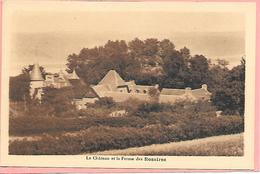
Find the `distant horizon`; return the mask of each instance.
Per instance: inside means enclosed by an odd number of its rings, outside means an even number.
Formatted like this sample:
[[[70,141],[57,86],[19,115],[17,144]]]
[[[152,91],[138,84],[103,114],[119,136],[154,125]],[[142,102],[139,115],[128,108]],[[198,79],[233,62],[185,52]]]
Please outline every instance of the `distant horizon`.
[[[62,7],[57,11],[37,6],[38,10],[30,10],[26,7],[21,5],[14,10],[10,16],[9,28],[11,28],[10,35],[10,70],[10,75],[17,75],[21,71],[22,67],[32,63],[37,60],[40,64],[45,65],[47,70],[56,71],[61,68],[65,68],[66,60],[67,56],[73,53],[78,54],[82,48],[91,48],[95,46],[102,46],[109,40],[124,40],[127,42],[137,37],[142,40],[149,38],[155,38],[159,40],[168,39],[172,41],[178,50],[185,46],[190,49],[191,55],[201,54],[213,60],[218,59],[225,59],[230,63],[229,67],[234,67],[240,63],[241,57],[245,55],[245,17],[243,13],[239,12],[217,12],[213,11],[195,12],[176,11],[174,6],[167,11],[161,10],[152,3],[149,7],[141,5],[138,10],[129,8],[129,10],[116,10],[115,6],[100,6],[100,10],[95,11],[86,2],[86,6],[79,7],[82,10],[71,9],[64,4],[64,10]],[[32,9],[37,4],[30,4]]]
[[[135,37],[127,41],[125,38],[108,39],[103,41],[98,39],[89,43],[87,38],[86,38],[79,33],[74,34],[66,33],[67,39],[62,38],[64,34],[55,34],[47,32],[41,34],[21,33],[17,33],[15,39],[14,44],[16,48],[29,44],[26,49],[22,48],[20,53],[18,48],[17,51],[12,53],[17,55],[15,56],[20,58],[15,63],[11,65],[11,70],[10,76],[15,76],[21,73],[22,69],[30,64],[33,64],[37,62],[47,70],[53,73],[57,72],[61,69],[66,70],[67,56],[74,53],[78,54],[82,48],[93,48],[95,47],[104,46],[108,40],[123,40],[127,43],[132,40],[136,38],[143,40],[150,38],[155,38],[159,40],[165,39],[169,39],[175,44],[175,48],[178,50],[186,46],[190,51],[191,55],[203,55],[214,63],[218,59],[223,59],[228,61],[230,63],[227,67],[231,69],[235,66],[239,65],[242,57],[245,56],[244,51],[244,38],[241,38],[241,32],[229,32],[225,33],[219,32],[199,32],[195,33],[189,32],[180,32],[175,35],[176,36],[171,38],[163,37],[160,38],[156,37],[148,37],[144,38],[140,37]],[[213,42],[217,41],[221,43],[227,45],[233,41],[238,47],[229,48],[232,54],[223,56],[212,48],[200,48],[201,46],[197,44],[191,44],[200,42],[202,44],[206,42],[204,45],[212,43],[213,47],[216,47],[216,50],[222,49],[217,47]],[[46,48],[39,49],[39,45],[51,44],[54,46],[46,46],[48,47],[52,47],[48,50],[58,47],[60,42],[63,42],[64,50],[68,50],[63,53],[60,51],[55,53],[55,56],[50,56],[46,50]],[[43,37],[50,38],[51,43],[45,43],[45,41],[40,39]],[[80,45],[73,48],[69,45],[78,41],[77,45]],[[233,36],[233,39],[227,40],[225,35]],[[49,59],[54,62],[50,63],[49,64]],[[31,40],[26,40],[29,36]],[[186,36],[181,36],[182,33]],[[208,39],[213,37],[213,40]],[[75,37],[76,34],[79,37]],[[34,37],[36,41],[33,41]],[[19,44],[20,41],[23,44]],[[79,40],[76,38],[81,38]],[[226,52],[229,50],[225,50]],[[45,60],[47,57],[47,61]]]

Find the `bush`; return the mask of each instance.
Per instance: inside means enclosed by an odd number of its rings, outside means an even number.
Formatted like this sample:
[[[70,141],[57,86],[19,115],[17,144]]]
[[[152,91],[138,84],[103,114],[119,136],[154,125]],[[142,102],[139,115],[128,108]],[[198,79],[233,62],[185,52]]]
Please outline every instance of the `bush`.
[[[81,130],[77,135],[68,135],[44,136],[41,140],[35,141],[15,141],[10,144],[9,148],[11,154],[76,154],[113,149],[121,149],[131,147],[178,141],[187,140],[217,135],[238,133],[243,132],[244,128],[243,120],[238,116],[229,116],[231,117],[213,118],[207,117],[191,121],[188,125],[184,122],[178,122],[173,125],[164,125],[160,124],[148,125],[141,128],[137,128],[122,126],[123,127],[93,126],[85,130]]]
[[[112,149],[117,149],[163,143],[177,141],[189,140],[199,138],[218,135],[239,133],[244,131],[244,121],[242,117],[238,116],[228,116],[216,117],[215,108],[210,103],[206,102],[191,103],[187,102],[179,102],[174,105],[168,104],[150,103],[142,102],[138,103],[133,101],[133,105],[129,106],[123,102],[115,106],[123,109],[125,108],[133,111],[127,117],[109,117],[108,115],[112,109],[106,107],[94,108],[87,108],[86,110],[78,111],[74,114],[82,118],[72,117],[65,118],[61,117],[56,117],[40,116],[36,117],[32,116],[14,117],[10,117],[10,135],[29,135],[36,134],[51,133],[51,135],[45,136],[41,135],[42,139],[35,141],[15,141],[10,144],[10,152],[13,154],[77,154],[81,153]],[[72,134],[64,132],[73,132]]]
[[[95,101],[95,103],[94,107],[99,107],[112,108],[116,106],[116,102],[114,101],[112,97],[103,97],[99,99],[100,100]]]

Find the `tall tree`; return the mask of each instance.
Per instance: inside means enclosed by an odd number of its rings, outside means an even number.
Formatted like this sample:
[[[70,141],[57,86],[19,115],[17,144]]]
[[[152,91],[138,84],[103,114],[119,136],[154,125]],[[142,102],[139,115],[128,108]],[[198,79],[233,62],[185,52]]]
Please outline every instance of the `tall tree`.
[[[245,93],[244,95],[245,89],[245,61],[242,57],[241,64],[233,68],[229,72],[224,80],[223,86],[216,90],[213,94],[212,98],[213,102],[217,107],[219,109],[224,111],[225,113],[230,114],[235,114],[239,113],[241,115],[245,114],[244,113],[244,109]]]
[[[192,59],[189,60],[190,64],[190,66],[191,82],[190,87],[193,88],[200,88],[202,84],[206,83],[208,81],[209,73],[209,66],[207,58],[202,55],[196,55],[190,58]]]
[[[29,98],[30,80],[29,75],[27,74],[21,74],[19,75],[14,77],[10,77],[9,86],[9,97],[11,101],[24,101],[28,99]]]

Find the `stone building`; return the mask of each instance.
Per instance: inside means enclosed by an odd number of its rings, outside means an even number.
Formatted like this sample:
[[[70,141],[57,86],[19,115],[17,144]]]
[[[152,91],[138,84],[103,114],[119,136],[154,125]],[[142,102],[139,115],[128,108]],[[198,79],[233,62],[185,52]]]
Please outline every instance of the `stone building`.
[[[41,100],[41,97],[43,93],[43,87],[47,87],[60,88],[72,86],[73,84],[74,83],[79,81],[79,78],[74,70],[71,74],[65,74],[65,73],[61,71],[58,73],[50,74],[52,73],[47,73],[44,79],[42,74],[43,73],[41,73],[39,64],[34,64],[32,71],[30,73],[30,94],[31,98],[37,99]]]
[[[198,89],[192,89],[188,87],[184,89],[174,89],[164,88],[161,90],[159,90],[159,85],[150,86],[142,85],[137,85],[134,80],[126,82],[122,79],[118,73],[114,70],[110,70],[98,84],[91,86],[92,91],[95,95],[88,98],[77,99],[76,103],[77,103],[81,106],[77,108],[84,109],[87,103],[92,103],[99,99],[103,97],[111,97],[117,102],[121,102],[126,100],[130,98],[134,98],[145,101],[150,101],[151,99],[149,92],[152,89],[157,89],[159,94],[158,99],[160,103],[173,103],[178,101],[187,100],[192,101],[205,100],[209,101],[211,94],[207,89],[207,84],[202,85],[202,87]]]

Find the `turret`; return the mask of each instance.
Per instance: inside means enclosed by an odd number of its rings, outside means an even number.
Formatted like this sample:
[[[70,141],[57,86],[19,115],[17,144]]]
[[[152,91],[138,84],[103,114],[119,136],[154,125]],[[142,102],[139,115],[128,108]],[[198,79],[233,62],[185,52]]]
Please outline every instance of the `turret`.
[[[42,89],[44,85],[44,80],[42,76],[42,74],[40,70],[39,64],[34,64],[33,68],[30,74],[30,94],[31,98],[36,98],[40,100],[41,98],[42,93]]]
[[[39,64],[34,64],[33,68],[30,74],[30,80],[33,81],[43,81],[44,80],[42,76],[42,74],[40,70]]]

